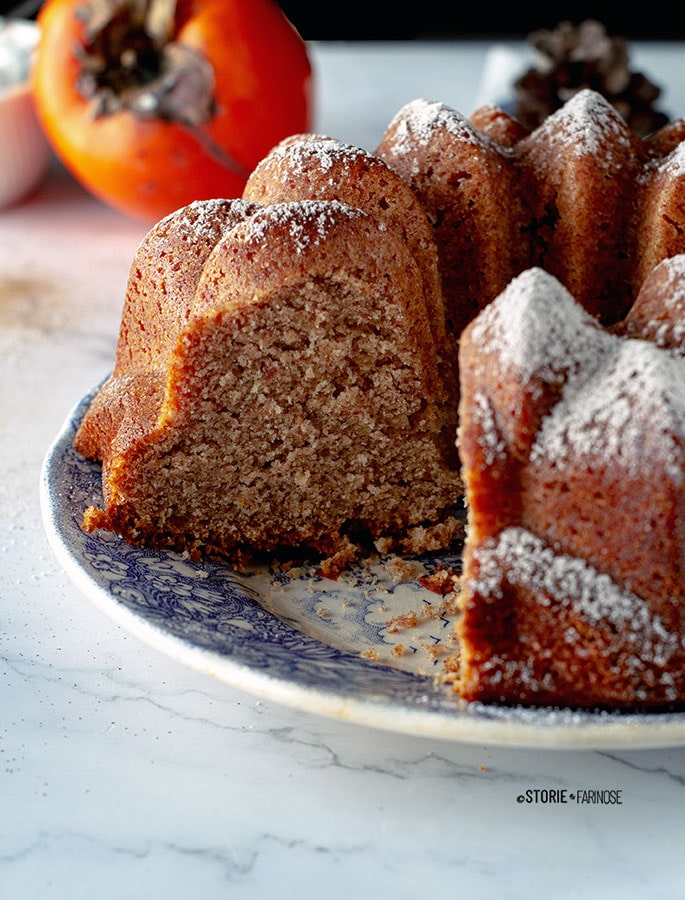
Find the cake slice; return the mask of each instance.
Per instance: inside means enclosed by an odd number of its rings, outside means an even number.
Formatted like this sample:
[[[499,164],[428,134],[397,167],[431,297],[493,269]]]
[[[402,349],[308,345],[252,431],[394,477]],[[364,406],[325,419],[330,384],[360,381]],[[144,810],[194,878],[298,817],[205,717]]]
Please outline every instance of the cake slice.
[[[460,526],[453,513],[462,493],[452,431],[447,430],[435,398],[444,394],[418,267],[404,239],[359,209],[334,201],[306,201],[240,209],[239,222],[229,223],[187,283],[176,282],[173,316],[155,353],[124,336],[115,374],[82,423],[75,445],[90,457],[103,459],[104,508],[87,510],[84,527],[112,529],[134,543],[193,552],[205,550],[241,560],[245,553],[293,548],[347,561],[357,550],[375,542],[417,551],[447,546]],[[133,308],[145,282],[148,306],[165,303],[170,282],[149,275],[187,257],[192,236],[182,243],[144,243],[133,265],[128,295]],[[143,375],[157,384],[141,417],[127,404],[118,416],[111,415],[112,399]],[[131,307],[124,316],[127,334],[138,316]],[[189,255],[205,257],[205,246]]]
[[[150,229],[137,250],[129,274],[112,374],[96,395],[76,436],[76,447],[86,457],[109,463],[120,442],[130,442],[135,434],[143,434],[154,425],[162,405],[170,360],[180,333],[190,317],[194,296],[206,261],[225,231],[254,212],[258,206],[238,200],[217,199],[195,202],[163,218]]]

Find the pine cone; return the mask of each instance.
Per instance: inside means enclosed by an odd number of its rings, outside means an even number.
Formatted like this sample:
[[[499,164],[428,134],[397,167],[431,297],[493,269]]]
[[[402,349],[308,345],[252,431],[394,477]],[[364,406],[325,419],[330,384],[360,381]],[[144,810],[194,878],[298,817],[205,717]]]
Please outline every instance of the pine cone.
[[[627,43],[623,37],[609,36],[601,23],[595,20],[587,20],[576,26],[566,20],[551,30],[538,30],[528,35],[527,42],[538,52],[537,62],[514,83],[516,102],[514,116],[527,128],[532,130],[576,93],[587,87],[605,96],[637,135],[645,136],[666,124],[670,117],[654,107],[662,90],[643,75],[630,70]]]

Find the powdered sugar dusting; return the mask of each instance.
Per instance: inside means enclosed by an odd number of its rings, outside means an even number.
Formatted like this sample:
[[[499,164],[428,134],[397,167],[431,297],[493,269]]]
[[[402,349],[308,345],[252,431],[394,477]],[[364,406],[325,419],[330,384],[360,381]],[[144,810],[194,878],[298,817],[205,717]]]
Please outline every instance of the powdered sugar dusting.
[[[194,201],[164,218],[161,224],[173,221],[178,232],[186,241],[191,242],[196,239],[207,238],[215,240],[221,233],[224,227],[227,207],[230,207],[236,219],[249,216],[255,209],[254,205],[239,199],[228,200],[220,198],[212,199]]]
[[[679,254],[665,260],[660,263],[658,268],[662,271],[666,270],[668,277],[668,293],[663,297],[664,306],[668,308],[676,308],[685,305],[685,254]],[[685,152],[685,143],[683,147]]]
[[[626,658],[636,670],[649,663],[664,667],[681,648],[680,639],[667,630],[659,616],[652,613],[644,600],[617,585],[611,578],[598,572],[583,560],[556,553],[543,541],[523,528],[511,527],[475,550],[480,573],[474,584],[474,589],[485,598],[501,598],[504,573],[509,584],[528,589],[539,597],[539,602],[545,605],[555,602],[570,608],[580,617],[594,626],[608,623],[615,628],[621,639],[635,646],[635,655]]]
[[[635,304],[626,321],[627,334],[649,340],[676,356],[685,357],[685,254],[680,254],[662,261],[647,278]]]
[[[430,144],[439,130],[446,130],[460,140],[477,148],[485,140],[465,117],[442,102],[434,101],[418,98],[405,105],[397,114],[389,125],[388,132],[391,136],[388,140],[388,146],[397,157],[412,155],[418,147],[424,147]]]
[[[657,167],[658,171],[669,178],[680,178],[685,177],[685,142],[681,142]]]
[[[572,459],[594,459],[620,466],[633,475],[653,468],[659,459],[671,478],[681,485],[685,480],[685,361],[673,357],[646,341],[613,339],[611,353],[603,359],[603,363],[590,379],[570,379],[565,388],[561,400],[544,421],[531,452],[531,461],[553,458],[561,470]]]
[[[685,319],[675,323],[663,322],[655,322],[651,323],[651,330],[645,333],[645,337],[653,341],[657,346],[668,349],[669,352],[685,357]],[[674,348],[672,344],[678,345]]]
[[[326,240],[331,228],[342,216],[352,219],[367,218],[362,211],[337,201],[321,201],[307,200],[298,202],[274,204],[263,208],[245,222],[241,235],[244,241],[264,245],[269,239],[274,227],[285,229],[292,242],[292,248],[295,253],[302,253],[307,247],[319,245]]]
[[[472,327],[472,341],[476,344],[488,345],[496,352],[502,368],[513,369],[524,383],[536,378],[557,384],[565,380],[569,373],[587,373],[593,369],[612,341],[611,336],[604,332],[558,280],[540,268],[532,268],[524,272],[510,283],[503,293],[478,316]]]
[[[338,140],[326,138],[305,138],[300,141],[292,142],[277,146],[262,164],[268,165],[272,162],[286,162],[290,174],[300,176],[307,176],[313,168],[322,172],[338,171],[361,159],[371,159],[370,154],[361,148],[346,144]]]
[[[633,153],[633,139],[629,128],[607,100],[599,93],[589,90],[582,90],[576,94],[559,110],[548,118],[539,130],[544,133],[544,142],[536,135],[534,140],[553,154],[563,154],[563,159],[590,155],[594,156],[599,165],[610,167],[620,162],[615,149]]]
[[[501,430],[498,426],[496,413],[491,400],[485,392],[477,391],[473,398],[473,413],[474,421],[479,425],[479,434],[478,443],[483,451],[485,464],[490,467],[499,459],[505,458],[507,453],[507,446],[502,436]]]

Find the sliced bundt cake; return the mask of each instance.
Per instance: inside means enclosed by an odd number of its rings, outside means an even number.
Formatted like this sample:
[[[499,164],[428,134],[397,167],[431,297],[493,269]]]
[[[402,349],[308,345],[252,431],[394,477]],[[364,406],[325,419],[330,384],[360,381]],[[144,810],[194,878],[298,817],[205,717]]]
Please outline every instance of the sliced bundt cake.
[[[173,235],[180,220],[186,222],[185,240],[145,241],[132,267],[126,330],[120,345],[116,372],[82,423],[75,443],[86,455],[103,459],[104,508],[86,512],[85,527],[114,529],[132,542],[186,550],[204,549],[236,556],[244,550],[275,550],[281,547],[311,548],[325,555],[346,554],[358,539],[419,550],[448,544],[459,526],[452,514],[462,494],[452,432],[447,432],[435,398],[444,395],[418,267],[404,239],[360,210],[331,200],[264,206],[227,227],[205,259],[175,285],[174,311],[158,338],[154,355],[125,336],[136,329],[138,299],[144,292],[148,309],[164,302],[170,279],[156,275],[189,255],[200,261],[206,249],[191,250],[193,229],[185,209],[163,227],[165,235]],[[142,417],[127,403],[121,413],[111,414],[112,404],[140,376],[156,382]]]

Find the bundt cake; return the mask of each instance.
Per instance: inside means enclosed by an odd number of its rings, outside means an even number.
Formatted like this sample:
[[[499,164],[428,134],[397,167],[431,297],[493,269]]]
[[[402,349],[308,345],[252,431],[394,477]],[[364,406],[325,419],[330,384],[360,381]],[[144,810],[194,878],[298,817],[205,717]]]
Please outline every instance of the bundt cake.
[[[585,90],[531,133],[500,110],[483,108],[469,121],[444,105],[414,100],[394,118],[375,155],[321,135],[295,135],[275,147],[250,177],[242,199],[197,202],[160,221],[141,244],[131,267],[114,368],[79,427],[74,444],[86,457],[103,462],[103,505],[85,511],[84,528],[113,530],[134,544],[223,555],[237,565],[253,554],[287,551],[319,553],[324,573],[335,575],[365,548],[414,554],[450,548],[468,512],[460,599],[458,689],[466,700],[615,707],[657,706],[685,702],[685,496],[684,492],[685,240],[685,123],[672,123],[648,140],[637,139],[602,98]]]
[[[605,325],[623,320],[644,278],[660,260],[685,251],[685,148],[682,122],[669,124],[649,138],[640,140],[603,96],[584,89],[530,133],[500,110],[482,108],[468,119],[442,103],[416,99],[401,109],[390,124],[376,151],[415,191],[434,226],[448,318],[457,336],[475,313],[494,299],[514,276],[531,267],[543,267],[563,283],[575,298]]]
[[[133,263],[114,373],[93,403],[76,435],[76,446],[85,455],[103,461],[104,508],[87,511],[84,526],[114,530],[132,542],[182,550],[217,552],[238,560],[247,551],[274,551],[284,547],[311,548],[340,564],[356,546],[376,541],[412,552],[448,545],[460,524],[453,511],[463,494],[453,441],[434,398],[444,396],[418,266],[405,239],[360,210],[338,202],[313,200],[254,208],[242,201],[197,203],[162,221],[143,243]]]
[[[463,614],[459,624],[462,695],[468,699],[581,706],[645,706],[685,700],[685,369],[682,306],[685,287],[685,256],[663,262],[647,282],[635,307],[641,311],[620,336],[602,328],[553,276],[536,267],[520,275],[464,330],[460,355],[461,394],[459,440],[469,510],[461,598]]]

